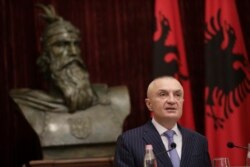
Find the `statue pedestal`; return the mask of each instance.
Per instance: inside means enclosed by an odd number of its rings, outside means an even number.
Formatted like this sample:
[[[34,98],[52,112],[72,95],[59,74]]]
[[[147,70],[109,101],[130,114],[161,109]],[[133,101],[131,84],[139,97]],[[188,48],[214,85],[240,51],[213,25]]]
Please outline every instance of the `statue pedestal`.
[[[87,158],[106,157],[112,157],[114,156],[115,148],[115,143],[107,143],[105,144],[81,145],[65,146],[45,147],[43,149],[43,153],[44,159],[52,160],[59,159]]]
[[[68,113],[62,109],[67,106],[62,103],[53,100],[53,98],[48,98],[49,95],[36,90],[27,89],[19,90],[14,90],[11,92],[11,96],[18,105],[21,112],[39,137],[41,143],[44,159],[45,160],[54,160],[91,158],[108,157],[114,157],[116,140],[122,132],[123,123],[130,111],[130,103],[128,89],[124,86],[120,86],[109,88],[104,86],[100,86],[95,89],[98,96],[102,101],[106,101],[109,103],[97,104],[81,111],[77,111],[73,113]]]

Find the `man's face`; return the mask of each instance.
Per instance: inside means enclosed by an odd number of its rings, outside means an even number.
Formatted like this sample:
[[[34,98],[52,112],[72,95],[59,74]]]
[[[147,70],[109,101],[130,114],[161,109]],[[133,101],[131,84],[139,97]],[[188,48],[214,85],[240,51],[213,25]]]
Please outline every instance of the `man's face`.
[[[47,43],[47,47],[50,57],[51,62],[50,63],[50,67],[51,71],[55,71],[60,70],[74,61],[78,61],[82,63],[84,63],[83,62],[80,56],[80,46],[79,48],[80,40],[76,33],[65,33],[67,32],[56,35],[55,35],[49,39]]]
[[[76,33],[70,33],[67,32],[63,33],[56,34],[49,38],[46,43],[46,52],[48,57],[50,61],[49,63],[50,77],[55,87],[59,89],[62,94],[66,104],[71,112],[78,110],[85,109],[91,106],[96,98],[91,86],[89,79],[89,75],[81,57],[79,44],[80,40]]]
[[[146,100],[146,104],[149,110],[154,112],[154,117],[158,122],[162,122],[163,123],[167,121],[177,122],[180,118],[182,116],[183,102],[183,97],[184,95],[183,88],[179,82],[173,78],[163,77],[165,78],[160,78],[154,81],[150,85],[148,91],[148,97]]]

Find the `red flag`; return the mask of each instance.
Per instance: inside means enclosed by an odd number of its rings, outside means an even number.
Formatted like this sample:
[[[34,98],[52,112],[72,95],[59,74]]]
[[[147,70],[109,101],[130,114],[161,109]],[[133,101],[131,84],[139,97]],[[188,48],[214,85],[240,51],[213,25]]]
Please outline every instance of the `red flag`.
[[[192,100],[189,77],[189,74],[187,64],[185,51],[183,38],[180,18],[179,11],[178,1],[168,0],[155,0],[155,10],[156,30],[154,36],[154,77],[165,75],[170,75],[176,77],[182,84],[185,92],[184,95],[184,99],[183,115],[179,123],[188,128],[195,129],[193,113]]]
[[[209,143],[209,149],[211,158],[220,157],[229,157],[231,165],[244,165],[246,157],[246,150],[234,148],[234,149],[227,148],[227,142],[232,141],[235,145],[246,146],[250,141],[249,126],[250,119],[249,108],[246,104],[250,104],[250,72],[248,56],[247,55],[241,30],[235,2],[234,0],[206,0],[206,11],[205,15],[206,19],[205,42],[206,79],[205,96],[205,114],[206,133]]]

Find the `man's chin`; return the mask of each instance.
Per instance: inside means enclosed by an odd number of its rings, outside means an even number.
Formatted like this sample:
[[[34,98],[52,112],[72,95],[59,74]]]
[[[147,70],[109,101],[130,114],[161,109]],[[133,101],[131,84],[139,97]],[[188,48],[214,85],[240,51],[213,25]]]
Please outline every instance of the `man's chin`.
[[[165,117],[171,118],[172,119],[176,119],[176,120],[180,119],[181,115],[178,111],[174,110],[176,111],[165,111]]]

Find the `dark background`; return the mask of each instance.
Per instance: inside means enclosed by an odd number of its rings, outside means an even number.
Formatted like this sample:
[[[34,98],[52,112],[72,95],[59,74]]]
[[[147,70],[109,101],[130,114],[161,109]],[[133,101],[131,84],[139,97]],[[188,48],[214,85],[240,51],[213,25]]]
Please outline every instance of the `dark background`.
[[[124,130],[130,129],[142,124],[151,117],[145,106],[144,101],[147,85],[153,77],[152,72],[152,58],[153,43],[152,39],[154,30],[154,0],[0,0],[0,99],[0,146],[0,166],[13,166],[21,162],[31,159],[41,158],[38,138],[29,125],[18,111],[15,105],[9,97],[8,93],[13,88],[21,88],[46,89],[46,84],[39,72],[36,64],[36,60],[40,52],[40,46],[39,39],[45,25],[44,21],[39,15],[42,10],[35,8],[35,3],[52,4],[55,8],[57,13],[81,30],[82,36],[82,42],[81,46],[83,58],[86,64],[90,74],[91,83],[106,83],[110,86],[125,85],[129,88],[131,104],[131,113],[127,118],[124,124]],[[180,9],[188,64],[192,89],[194,111],[196,128],[198,132],[204,133],[204,91],[204,39],[203,35],[204,25],[204,0],[179,0]],[[249,54],[250,48],[250,1],[246,0],[238,0],[236,3],[247,51]]]

